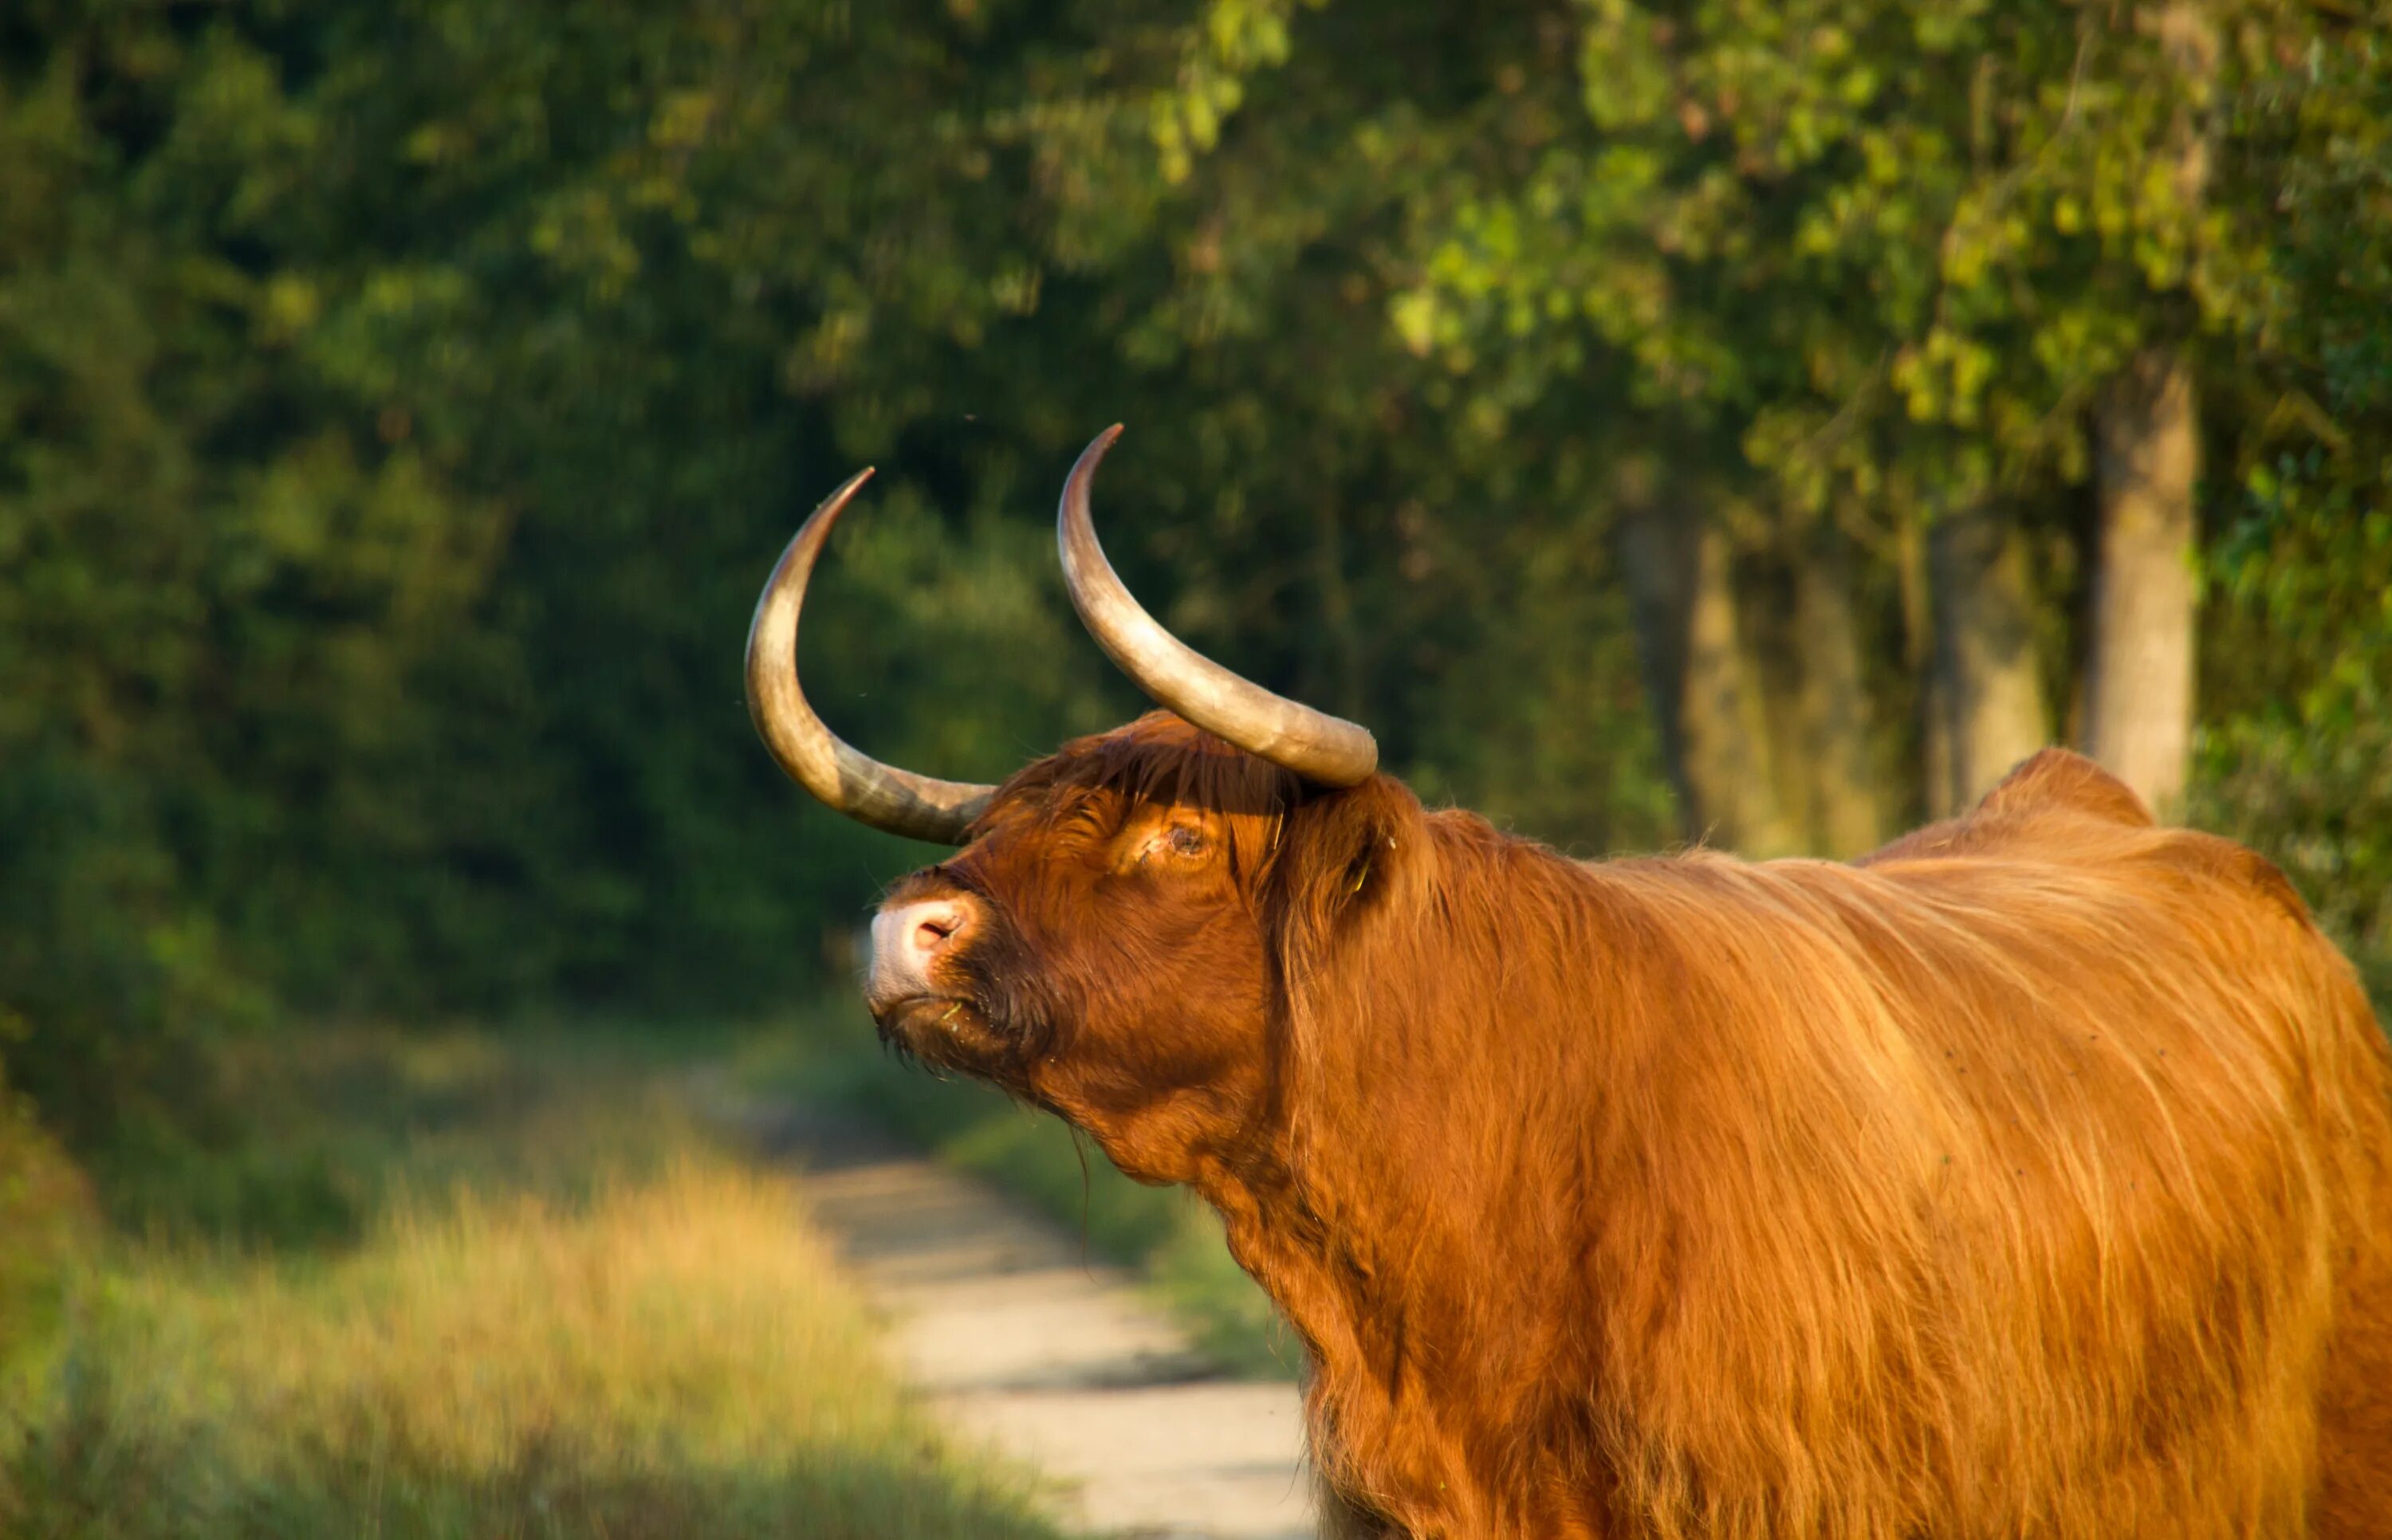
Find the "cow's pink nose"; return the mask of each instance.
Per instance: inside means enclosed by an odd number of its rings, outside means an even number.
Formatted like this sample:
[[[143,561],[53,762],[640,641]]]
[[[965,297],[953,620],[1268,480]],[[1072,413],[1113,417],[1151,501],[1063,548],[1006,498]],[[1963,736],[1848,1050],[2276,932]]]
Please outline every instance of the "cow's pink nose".
[[[954,897],[922,899],[881,911],[872,925],[873,954],[870,992],[876,1002],[890,1003],[911,996],[934,992],[929,975],[932,961],[968,929],[972,915],[967,900]]]
[[[945,945],[965,927],[968,918],[961,905],[951,900],[932,900],[908,907],[901,913],[898,930],[911,947],[925,953],[934,952]]]

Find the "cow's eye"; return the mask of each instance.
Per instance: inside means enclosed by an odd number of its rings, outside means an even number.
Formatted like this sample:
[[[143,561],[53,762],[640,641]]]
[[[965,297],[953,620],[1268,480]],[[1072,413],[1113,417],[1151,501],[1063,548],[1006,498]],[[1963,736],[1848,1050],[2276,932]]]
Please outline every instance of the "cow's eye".
[[[1171,828],[1165,835],[1166,844],[1174,853],[1182,856],[1193,856],[1202,852],[1205,846],[1205,836],[1200,829],[1185,825],[1177,825]]]

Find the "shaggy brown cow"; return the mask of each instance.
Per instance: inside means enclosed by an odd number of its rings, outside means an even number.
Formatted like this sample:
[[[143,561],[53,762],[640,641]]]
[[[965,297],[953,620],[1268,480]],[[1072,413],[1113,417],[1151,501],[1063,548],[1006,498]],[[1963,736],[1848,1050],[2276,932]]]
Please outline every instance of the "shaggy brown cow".
[[[1369,734],[1239,680],[1166,636],[1120,588],[1088,528],[1086,482],[1110,434],[1073,470],[1060,523],[1073,599],[1109,652],[1174,710],[1067,746],[994,788],[930,781],[869,760],[827,734],[798,692],[792,652],[806,576],[852,482],[797,537],[760,601],[748,659],[755,717],[784,765],[826,802],[876,823],[964,847],[896,887],[877,920],[870,1002],[884,1035],[923,1059],[980,1076],[1083,1127],[1133,1176],[1194,1186],[1309,1350],[1311,1447],[1346,1532],[1428,1536],[2392,1536],[2392,1094],[2386,1045],[2350,971],[2273,866],[2222,838],[2159,827],[2125,786],[2060,751],[2032,758],[1972,812],[1850,864],[1688,855],[1581,864],[1459,811],[1430,811],[1375,766]]]

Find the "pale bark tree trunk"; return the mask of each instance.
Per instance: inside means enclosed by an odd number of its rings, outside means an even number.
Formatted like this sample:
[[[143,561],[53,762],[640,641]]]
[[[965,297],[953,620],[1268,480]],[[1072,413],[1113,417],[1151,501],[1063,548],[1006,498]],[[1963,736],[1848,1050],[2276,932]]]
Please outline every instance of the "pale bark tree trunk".
[[[1688,789],[1706,840],[1752,855],[1787,853],[1798,846],[1775,796],[1768,755],[1769,736],[1759,680],[1744,645],[1733,581],[1733,550],[1727,531],[1705,520],[1695,533],[1694,579],[1687,625],[1686,666],[1682,709]]]
[[[1688,837],[1754,854],[1782,854],[1797,845],[1775,796],[1769,770],[1767,724],[1758,679],[1743,644],[1733,587],[1731,542],[1725,531],[1711,522],[1658,508],[1632,512],[1623,526],[1622,552],[1632,589],[1648,688]]]
[[[2033,636],[2033,603],[2024,543],[2014,523],[1990,508],[1974,508],[1947,513],[1930,529],[1928,538],[1935,651],[1933,701],[1948,747],[1948,777],[1941,805],[1954,811],[1969,807],[2020,761],[2046,744],[2048,737]]]
[[[1848,552],[1833,525],[1822,524],[1799,544],[1793,562],[1795,645],[1801,670],[1798,702],[1809,845],[1814,852],[1845,858],[1873,848],[1884,835],[1872,753],[1872,711],[1863,670]]]
[[[2095,411],[2099,511],[2089,642],[2083,681],[2082,743],[2086,752],[2125,781],[2164,818],[2174,814],[2184,792],[2195,705],[2197,402],[2190,369],[2180,348],[2158,345],[2141,352],[2103,394]],[[2174,182],[2190,221],[2204,200],[2211,158],[2199,119],[2217,64],[2215,28],[2201,6],[2178,2],[2160,10],[2157,28],[2162,48],[2186,87],[2171,132]]]
[[[2195,668],[2195,486],[2198,438],[2192,381],[2180,355],[2156,349],[2144,355],[2106,392],[2097,415],[2100,514],[2084,701],[2083,746],[2164,816],[2181,800],[2191,736]]]

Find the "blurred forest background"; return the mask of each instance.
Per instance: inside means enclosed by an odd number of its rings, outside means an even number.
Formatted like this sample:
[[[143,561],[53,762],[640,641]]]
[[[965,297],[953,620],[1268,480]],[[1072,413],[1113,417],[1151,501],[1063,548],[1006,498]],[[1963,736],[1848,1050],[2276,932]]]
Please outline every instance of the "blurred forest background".
[[[2088,744],[2164,805],[2259,843],[2362,955],[2392,951],[2392,61],[2384,14],[2323,4],[1993,5],[1974,0],[1595,0],[1535,5],[709,1],[693,6],[20,0],[0,37],[0,1037],[11,1081],[75,1145],[169,1137],[195,1099],[188,1055],[210,1035],[327,1014],[753,1011],[823,976],[881,879],[919,856],[814,810],[774,771],[744,720],[736,659],[756,587],[802,512],[859,463],[883,468],[826,575],[804,663],[827,712],[876,753],[941,773],[985,778],[1138,709],[1060,601],[1048,526],[1063,468],[1097,427],[1131,422],[1104,489],[1113,549],[1172,626],[1253,675],[1371,724],[1415,784],[1586,853],[1707,837],[1749,852],[1850,851],[1967,797],[2046,740]]]
[[[778,548],[817,498],[864,462],[882,469],[828,563],[805,632],[805,676],[826,716],[870,752],[937,774],[986,779],[1141,707],[1072,621],[1052,555],[1052,501],[1081,443],[1124,419],[1099,518],[1131,584],[1188,640],[1259,679],[1368,723],[1414,786],[1583,854],[1706,839],[1751,853],[1849,852],[1966,800],[2043,742],[2087,745],[2176,815],[2247,838],[2278,860],[2380,983],[2392,939],[2392,12],[2376,0],[1647,0],[1368,4],[1354,0],[549,0],[11,1],[0,14],[0,1062],[7,1124],[102,1175],[222,1142],[221,1049],[325,1020],[750,1017],[839,977],[878,884],[922,857],[807,804],[753,741],[738,685],[747,613]]]

